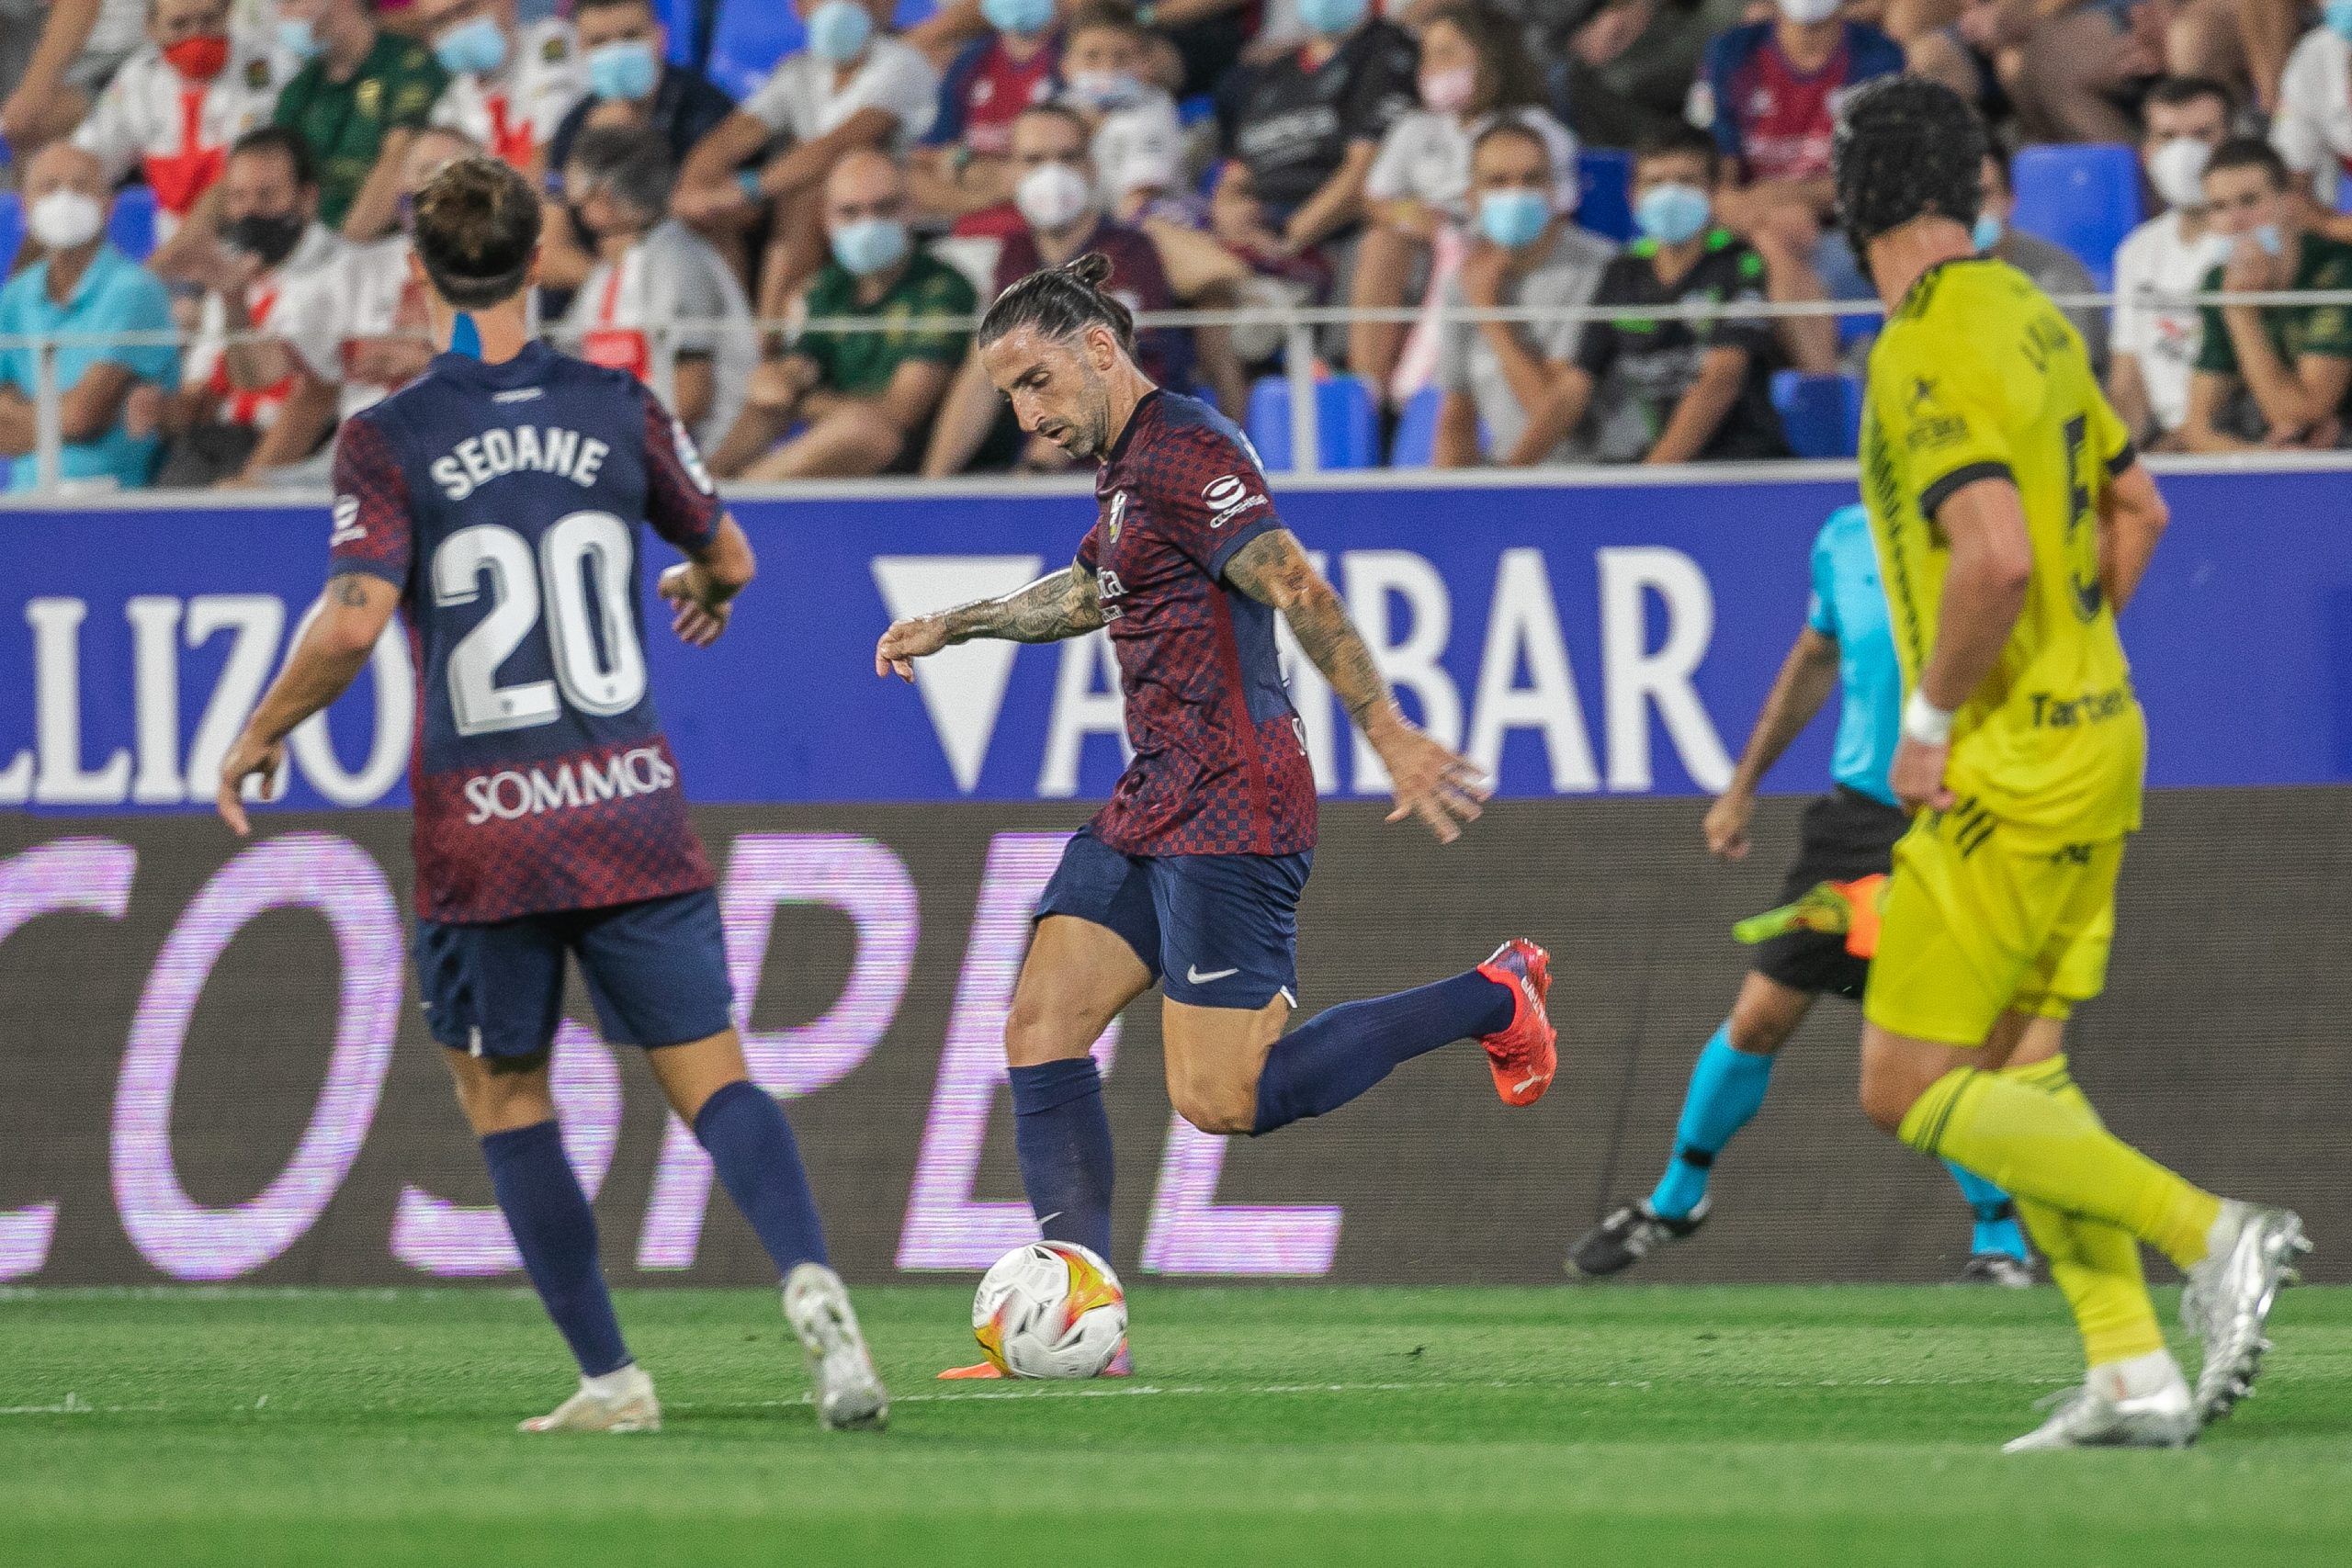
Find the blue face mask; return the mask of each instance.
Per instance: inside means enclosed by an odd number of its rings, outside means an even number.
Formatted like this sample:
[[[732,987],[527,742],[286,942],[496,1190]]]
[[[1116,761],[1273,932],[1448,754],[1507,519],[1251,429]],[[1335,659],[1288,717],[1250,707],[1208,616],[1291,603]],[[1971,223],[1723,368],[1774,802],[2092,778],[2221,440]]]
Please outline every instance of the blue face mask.
[[[1337,37],[1351,30],[1363,17],[1368,7],[1368,0],[1299,0],[1299,14],[1303,23],[1313,32],[1325,38]]]
[[[906,224],[894,219],[863,219],[831,231],[829,245],[836,263],[853,275],[863,278],[888,269],[906,256],[909,243]]]
[[[856,59],[870,39],[875,27],[871,14],[853,0],[826,0],[808,16],[806,29],[810,52],[820,59],[839,66]]]
[[[1988,254],[1999,244],[2005,233],[2005,225],[2000,218],[1989,212],[1984,212],[1976,219],[1972,231],[1972,243],[1978,254]]]
[[[277,26],[277,41],[279,48],[298,59],[307,61],[320,53],[322,46],[317,37],[312,23],[307,18],[281,17]]]
[[[1000,32],[1026,38],[1040,35],[1051,27],[1055,15],[1055,0],[981,0],[980,8],[985,20]]]
[[[1511,250],[1526,246],[1539,237],[1552,217],[1551,206],[1542,192],[1523,188],[1487,191],[1480,198],[1477,213],[1479,231],[1493,243]]]
[[[1695,238],[1706,229],[1710,216],[1709,194],[1698,186],[1679,183],[1666,183],[1652,186],[1637,199],[1634,214],[1637,226],[1645,237],[1662,245],[1678,245]]]
[[[2323,9],[2323,20],[2325,27],[2341,38],[2352,41],[2352,0],[2328,0]]]
[[[601,100],[638,100],[653,94],[659,81],[659,65],[650,44],[643,40],[622,39],[590,51],[585,57],[586,76],[592,92]]]
[[[443,68],[454,75],[495,73],[505,63],[508,52],[507,38],[493,19],[478,16],[444,34],[435,41],[435,56]]]
[[[2237,236],[2233,243],[2238,246],[2251,242],[2265,256],[2275,258],[2283,254],[2284,244],[2283,233],[2277,223],[2266,223]]]

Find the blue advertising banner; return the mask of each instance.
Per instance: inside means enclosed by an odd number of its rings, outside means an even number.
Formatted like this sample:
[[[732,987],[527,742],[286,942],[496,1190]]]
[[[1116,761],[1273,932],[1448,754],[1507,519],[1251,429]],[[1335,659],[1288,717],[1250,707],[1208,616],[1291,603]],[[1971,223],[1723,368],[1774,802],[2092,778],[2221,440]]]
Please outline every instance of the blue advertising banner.
[[[1804,480],[1714,484],[1283,489],[1277,502],[1348,601],[1409,712],[1495,772],[1506,796],[1703,793],[1720,785],[1804,615],[1811,537],[1851,485]],[[653,685],[694,799],[734,803],[1060,799],[1105,795],[1124,761],[1114,670],[1102,637],[1054,647],[973,644],[930,660],[917,688],[874,676],[872,645],[888,619],[1008,590],[1069,559],[1094,511],[1083,493],[986,493],[743,502],[737,506],[763,569],[726,638],[707,652],[679,648],[648,612]],[[322,578],[330,523],[324,505],[177,509],[140,506],[0,512],[0,804],[67,811],[202,807],[223,752],[288,646]],[[2124,627],[2154,732],[2151,783],[2162,786],[2314,784],[2352,780],[2352,542],[2341,472],[2169,476],[2175,525]],[[402,805],[415,695],[403,640],[389,635],[368,673],[332,713],[295,737],[290,806]],[[1323,791],[1333,797],[1380,797],[1385,784],[1309,666],[1284,650]],[[1771,778],[1778,790],[1816,790],[1826,770],[1829,723],[1817,723]],[[645,589],[665,551],[649,538]]]

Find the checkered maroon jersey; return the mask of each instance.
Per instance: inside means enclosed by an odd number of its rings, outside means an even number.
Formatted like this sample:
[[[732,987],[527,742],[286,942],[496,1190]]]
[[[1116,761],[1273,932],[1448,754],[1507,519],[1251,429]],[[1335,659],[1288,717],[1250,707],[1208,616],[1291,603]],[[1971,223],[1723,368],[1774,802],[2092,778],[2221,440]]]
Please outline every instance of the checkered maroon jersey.
[[[1102,466],[1097,483],[1099,516],[1077,554],[1079,567],[1096,574],[1121,676],[1133,761],[1093,823],[1103,842],[1129,855],[1288,854],[1312,848],[1316,833],[1316,789],[1304,736],[1278,668],[1273,610],[1223,581],[1226,565],[1245,544],[1282,525],[1246,435],[1213,408],[1190,397],[1156,389],[1141,400]]]
[[[535,913],[605,907],[712,886],[714,874],[689,822],[677,763],[660,726],[648,682],[639,577],[644,525],[679,548],[698,549],[714,538],[723,511],[689,435],[655,396],[628,373],[592,367],[534,344],[499,365],[443,354],[420,379],[345,423],[334,454],[331,573],[369,573],[400,586],[419,686],[418,719],[411,762],[417,915],[435,921],[480,924]]]

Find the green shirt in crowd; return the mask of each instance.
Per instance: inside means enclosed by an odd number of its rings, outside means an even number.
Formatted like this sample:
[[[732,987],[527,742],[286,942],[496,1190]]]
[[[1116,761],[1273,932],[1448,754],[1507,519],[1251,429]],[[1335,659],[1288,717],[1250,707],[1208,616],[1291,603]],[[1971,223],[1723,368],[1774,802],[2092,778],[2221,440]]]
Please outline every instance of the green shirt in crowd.
[[[817,363],[824,388],[847,396],[873,396],[883,392],[900,363],[928,360],[953,367],[961,363],[969,343],[968,323],[977,310],[977,292],[961,273],[918,244],[898,280],[871,306],[858,302],[856,276],[830,260],[809,287],[805,299],[808,317],[869,317],[887,322],[885,330],[841,333],[815,331],[803,333],[794,349]]]
[[[320,220],[331,228],[339,227],[378,160],[389,131],[422,129],[449,78],[427,49],[414,40],[382,32],[348,80],[334,81],[323,56],[311,60],[281,92],[274,112],[275,122],[298,133],[309,146],[319,168],[321,187]]]
[[[2305,355],[2352,358],[2352,310],[2339,305],[2260,307],[2261,329],[2276,353],[2290,369]],[[2352,288],[2352,246],[2312,233],[2300,238],[2296,265],[2288,289],[2295,291]],[[2234,377],[2241,374],[2238,357],[2219,306],[2203,306],[2201,343],[2195,369]],[[2224,268],[2217,265],[2205,276],[2204,289],[2222,289]]]

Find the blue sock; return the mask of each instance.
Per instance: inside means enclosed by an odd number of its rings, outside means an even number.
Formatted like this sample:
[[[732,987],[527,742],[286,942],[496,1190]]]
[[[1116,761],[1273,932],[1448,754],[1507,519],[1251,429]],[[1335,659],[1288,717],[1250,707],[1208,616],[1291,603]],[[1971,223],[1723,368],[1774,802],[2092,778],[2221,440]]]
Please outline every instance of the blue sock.
[[[2024,1262],[2030,1255],[2012,1201],[2005,1190],[1983,1178],[1948,1161],[1946,1166],[1963,1193],[1975,1217],[1972,1253],[2004,1253]]]
[[[1011,1068],[1009,1075],[1015,1117],[1016,1149],[1025,1190],[1046,1239],[1077,1243],[1108,1260],[1111,1251],[1111,1205],[1114,1168],[1114,1152],[1099,1071],[1091,1055]]]
[[[630,1362],[599,1263],[596,1230],[593,1212],[562,1148],[558,1123],[553,1121],[490,1134],[480,1139],[498,1201],[537,1295],[587,1376],[605,1375]]]
[[[1688,1215],[1705,1196],[1713,1160],[1729,1140],[1753,1118],[1766,1096],[1774,1056],[1740,1052],[1731,1044],[1728,1021],[1709,1038],[1693,1068],[1678,1127],[1675,1154],[1650,1199],[1651,1209],[1663,1217],[1679,1219]]]
[[[695,1118],[694,1133],[707,1151],[733,1202],[751,1224],[781,1277],[801,1261],[827,1262],[827,1253],[820,1221],[789,1123],[776,1100],[749,1081],[739,1079],[721,1088],[706,1100]]]
[[[1327,1010],[1276,1042],[1261,1071],[1257,1089],[1256,1134],[1262,1134],[1297,1120],[1327,1113],[1365,1092],[1403,1062],[1453,1042],[1501,1032],[1511,1023],[1517,993],[1473,970],[1437,983],[1382,998],[1345,1004]]]

